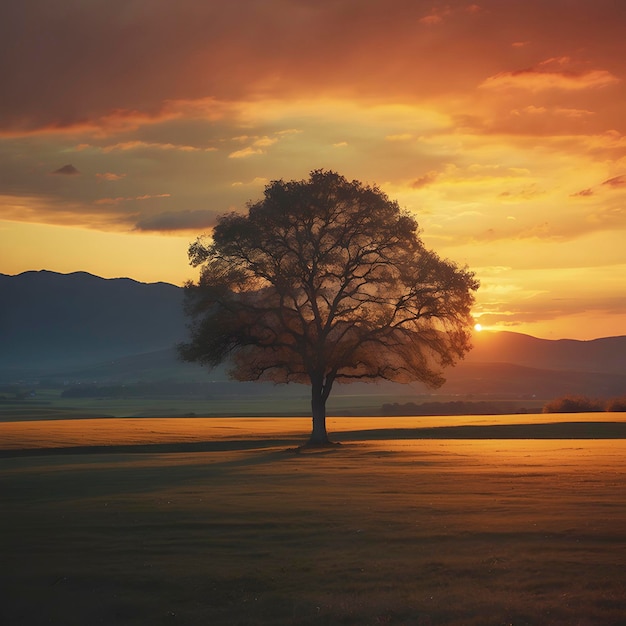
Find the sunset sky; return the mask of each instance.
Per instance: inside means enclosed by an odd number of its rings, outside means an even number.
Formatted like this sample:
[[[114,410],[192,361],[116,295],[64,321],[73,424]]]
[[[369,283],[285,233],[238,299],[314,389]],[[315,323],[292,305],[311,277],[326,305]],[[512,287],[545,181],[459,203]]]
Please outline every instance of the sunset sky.
[[[187,263],[187,246],[199,234],[209,232],[217,216],[258,199],[269,180],[306,178],[312,169],[332,169],[349,178],[377,185],[417,217],[425,244],[440,254],[474,270],[482,283],[474,313],[484,328],[511,330],[541,337],[586,339],[626,333],[626,3],[619,0],[492,0],[468,1],[370,0],[23,0],[1,3],[0,22],[0,273],[15,274],[28,270],[86,271],[102,276],[179,284],[198,275]]]

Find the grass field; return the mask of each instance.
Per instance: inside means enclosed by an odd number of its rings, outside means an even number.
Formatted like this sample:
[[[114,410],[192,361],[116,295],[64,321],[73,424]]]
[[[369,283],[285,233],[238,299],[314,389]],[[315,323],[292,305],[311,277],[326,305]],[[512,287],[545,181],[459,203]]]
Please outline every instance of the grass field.
[[[626,622],[626,419],[623,414],[578,414],[415,418],[330,418],[330,434],[344,445],[329,450],[296,453],[293,448],[305,440],[310,421],[301,418],[63,419],[0,422],[0,625],[280,624],[293,625],[371,624],[452,625],[616,625]]]

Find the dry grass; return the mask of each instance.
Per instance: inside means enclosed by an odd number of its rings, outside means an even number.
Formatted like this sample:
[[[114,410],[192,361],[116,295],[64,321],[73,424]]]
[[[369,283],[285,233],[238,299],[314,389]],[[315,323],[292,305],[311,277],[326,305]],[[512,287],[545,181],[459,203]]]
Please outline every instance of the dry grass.
[[[344,444],[334,449],[296,454],[284,451],[305,436],[309,420],[271,419],[237,420],[84,420],[0,424],[0,489],[3,504],[0,525],[0,624],[77,624],[244,624],[329,625],[333,624],[566,625],[621,625],[626,611],[626,471],[623,465],[626,443],[619,427],[601,439],[567,439],[568,428],[593,431],[592,416],[577,414],[559,429],[552,425],[555,416],[515,416],[530,424],[518,432],[507,427],[511,418],[481,417],[366,420],[336,418],[329,427]],[[49,453],[38,456],[18,449],[46,446]],[[445,425],[449,430],[411,430]],[[539,439],[518,438],[523,434],[548,437]]]

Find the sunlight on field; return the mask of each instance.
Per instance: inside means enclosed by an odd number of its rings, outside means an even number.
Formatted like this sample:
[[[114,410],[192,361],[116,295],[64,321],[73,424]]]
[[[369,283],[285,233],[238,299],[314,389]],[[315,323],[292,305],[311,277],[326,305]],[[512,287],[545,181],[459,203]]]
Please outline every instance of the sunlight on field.
[[[306,418],[114,418],[74,419],[64,420],[0,422],[0,450],[84,446],[124,446],[172,443],[192,443],[246,440],[250,441],[266,439],[305,440],[310,431],[310,419]],[[491,416],[453,416],[381,418],[327,418],[329,434],[341,440],[343,433],[372,432],[373,438],[393,440],[397,437],[393,430],[424,429],[470,426],[486,427],[516,424],[532,425],[565,422],[593,422],[599,420],[626,423],[626,414],[620,413],[603,414],[591,413],[579,413],[563,415],[546,414]],[[384,430],[382,434],[373,431]]]
[[[619,625],[625,613],[626,443],[623,414],[581,414],[412,418],[329,418],[329,432],[343,446],[296,453],[295,447],[307,439],[311,422],[302,418],[73,419],[0,423],[0,491],[3,495],[0,523],[0,587],[4,592],[0,623],[14,624],[62,623],[71,626],[98,623],[151,624],[320,624],[481,626],[485,624]]]
[[[517,472],[541,466],[557,466],[564,472],[575,471],[583,467],[601,470],[621,463],[626,456],[626,438],[584,436],[583,440],[570,432],[578,423],[593,430],[599,417],[605,419],[608,414],[581,413],[564,415],[544,414],[509,416],[470,416],[374,418],[328,418],[328,426],[331,437],[349,447],[374,455],[395,454],[409,455],[416,458],[431,455],[445,455],[453,459],[446,471],[454,472],[470,463],[485,472],[496,466],[500,472]],[[156,452],[199,453],[201,462],[207,462],[214,454],[221,461],[239,458],[248,451],[282,451],[304,443],[310,431],[310,420],[306,418],[100,418],[12,422],[0,422],[0,455],[47,449],[88,452]],[[546,438],[536,432],[543,425],[563,426],[563,435]],[[610,414],[611,423],[626,424],[626,414]],[[522,429],[510,437],[507,428]]]
[[[187,443],[224,440],[256,439],[292,433],[303,438],[309,426],[309,420],[298,418],[275,419],[255,418],[100,418],[96,419],[85,419],[9,422],[0,423],[0,449],[90,446],[135,445],[169,443]]]

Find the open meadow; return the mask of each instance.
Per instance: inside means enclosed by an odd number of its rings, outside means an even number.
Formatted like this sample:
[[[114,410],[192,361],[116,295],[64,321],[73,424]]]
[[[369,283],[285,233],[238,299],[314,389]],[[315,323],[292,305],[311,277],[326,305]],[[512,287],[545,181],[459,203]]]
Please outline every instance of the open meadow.
[[[0,624],[9,626],[266,624],[283,625],[551,625],[584,626],[626,623],[626,415],[622,413],[396,418],[329,418],[329,433],[342,446],[298,453],[295,448],[306,440],[311,423],[305,418],[130,418],[18,420],[0,421]]]

